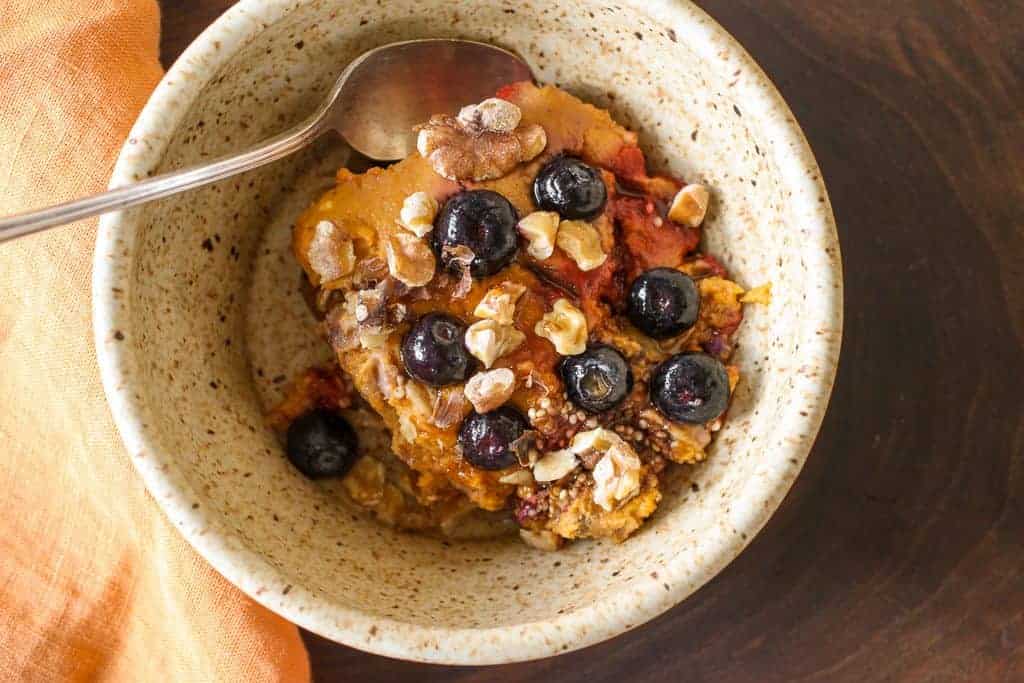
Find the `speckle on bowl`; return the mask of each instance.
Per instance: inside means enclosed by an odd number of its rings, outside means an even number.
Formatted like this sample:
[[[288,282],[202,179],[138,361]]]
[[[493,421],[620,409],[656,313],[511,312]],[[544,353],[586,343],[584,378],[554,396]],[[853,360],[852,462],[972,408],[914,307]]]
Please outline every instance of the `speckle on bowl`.
[[[95,259],[93,320],[105,389],[123,439],[145,483],[175,525],[214,567],[258,601],[304,627],[342,643],[389,656],[436,662],[480,664],[539,658],[592,644],[643,623],[681,601],[716,574],[746,546],[779,504],[804,462],[826,408],[842,336],[841,262],[831,210],[815,160],[785,103],[749,56],[705,14],[686,2],[624,0],[616,5],[580,0],[534,5],[498,1],[468,5],[416,0],[372,4],[342,0],[242,0],[201,36],[166,76],[132,130],[111,182],[117,185],[242,149],[284,129],[309,114],[347,61],[375,45],[417,37],[457,36],[492,42],[521,52],[542,81],[553,82],[605,108],[639,132],[652,164],[715,189],[705,239],[745,287],[772,282],[773,303],[749,308],[737,357],[746,378],[707,462],[679,477],[649,525],[624,545],[582,541],[553,556],[510,541],[445,543],[384,528],[292,470],[262,416],[292,372],[325,355],[299,293],[299,273],[287,250],[290,220],[326,185],[347,151],[327,141],[275,165],[167,201],[102,219]]]

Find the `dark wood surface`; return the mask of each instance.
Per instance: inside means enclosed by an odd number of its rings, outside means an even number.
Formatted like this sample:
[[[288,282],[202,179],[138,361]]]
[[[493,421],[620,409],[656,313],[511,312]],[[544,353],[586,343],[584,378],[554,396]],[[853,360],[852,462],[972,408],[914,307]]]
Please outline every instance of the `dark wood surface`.
[[[307,635],[317,681],[512,681],[517,680],[596,681],[1023,681],[1024,670],[1024,116],[1024,0],[702,0],[700,4],[746,46],[780,88],[805,130],[827,180],[840,231],[846,276],[846,328],[840,372],[829,412],[807,466],[780,510],[747,550],[710,584],[662,617],[612,641],[550,660],[488,669],[427,666],[376,657]],[[167,65],[230,0],[164,0],[163,58]]]

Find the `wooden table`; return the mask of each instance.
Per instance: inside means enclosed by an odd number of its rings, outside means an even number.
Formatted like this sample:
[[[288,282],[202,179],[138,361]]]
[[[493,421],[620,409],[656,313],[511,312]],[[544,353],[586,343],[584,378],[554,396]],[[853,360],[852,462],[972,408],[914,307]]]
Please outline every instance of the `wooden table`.
[[[709,585],[662,617],[610,642],[550,660],[488,669],[427,666],[373,656],[307,635],[317,681],[535,680],[574,681],[1024,681],[1024,115],[1024,4],[1019,0],[703,0],[699,3],[745,45],[780,88],[804,128],[824,172],[839,225],[846,276],[846,325],[841,367],[827,419],[805,469],[781,509],[746,551]],[[231,4],[231,0],[164,0],[163,59],[168,65],[196,34]]]

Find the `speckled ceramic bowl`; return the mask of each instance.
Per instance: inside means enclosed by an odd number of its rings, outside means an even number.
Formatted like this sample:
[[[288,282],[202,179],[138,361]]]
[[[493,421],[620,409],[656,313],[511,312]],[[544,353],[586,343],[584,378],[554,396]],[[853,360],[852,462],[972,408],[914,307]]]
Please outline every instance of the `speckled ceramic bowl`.
[[[286,376],[325,355],[298,292],[300,274],[287,251],[289,222],[326,185],[346,150],[328,143],[264,170],[102,221],[95,259],[95,336],[107,396],[131,459],[169,518],[212,565],[256,600],[304,627],[347,645],[391,656],[427,661],[480,664],[537,658],[586,646],[639,625],[683,600],[731,561],[767,521],[800,470],[827,406],[841,337],[841,265],[832,214],[814,158],[787,106],[750,57],[714,21],[686,2],[622,0],[616,5],[579,0],[554,3],[314,0],[242,0],[198,39],[163,80],[139,119],[121,155],[112,182],[117,185],[242,148],[281,130],[308,114],[349,59],[374,46],[414,37],[455,36],[493,42],[524,54],[539,76],[611,110],[619,120],[639,130],[652,164],[715,188],[705,240],[744,286],[773,283],[772,304],[749,307],[737,358],[745,374],[727,425],[712,446],[710,459],[672,490],[643,531],[622,545],[582,541],[555,555],[533,550],[515,541],[448,543],[386,529],[342,503],[334,491],[314,485],[293,471],[262,417]]]

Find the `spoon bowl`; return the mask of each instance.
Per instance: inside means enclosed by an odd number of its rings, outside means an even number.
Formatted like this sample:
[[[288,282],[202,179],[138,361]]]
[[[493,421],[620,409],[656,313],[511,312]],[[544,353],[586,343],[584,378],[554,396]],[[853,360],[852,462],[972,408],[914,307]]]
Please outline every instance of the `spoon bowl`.
[[[326,104],[325,123],[340,133],[352,148],[371,159],[385,161],[404,158],[415,150],[415,126],[426,121],[434,113],[454,114],[463,106],[492,96],[500,86],[513,82],[533,79],[529,66],[513,53],[487,44],[462,40],[425,39],[393,43],[367,52],[351,63],[339,79]]]
[[[482,42],[450,39],[421,39],[388,44],[366,52],[348,64],[324,102],[309,119],[254,148],[198,166],[151,178],[97,195],[0,220],[0,242],[109,212],[120,210],[213,183],[262,166],[301,150],[328,130],[336,130],[352,148],[371,159],[385,161],[403,158],[415,149],[414,126],[427,120],[432,113],[456,113],[461,107],[493,95],[498,88],[511,82],[533,79],[529,65],[511,52]]]

